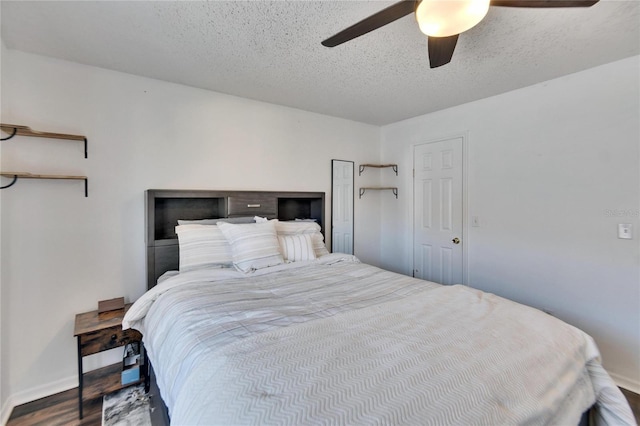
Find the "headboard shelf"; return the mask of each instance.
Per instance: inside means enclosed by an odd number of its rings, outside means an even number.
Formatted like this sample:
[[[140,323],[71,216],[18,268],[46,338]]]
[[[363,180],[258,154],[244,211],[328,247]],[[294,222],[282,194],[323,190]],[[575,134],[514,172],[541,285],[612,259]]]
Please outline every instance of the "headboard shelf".
[[[226,206],[224,197],[202,198],[197,198],[189,197],[185,198],[165,197],[162,196],[154,198],[153,203],[154,208],[155,224],[153,231],[153,236],[147,236],[155,240],[177,238],[174,229],[177,224],[177,220],[183,220],[212,219],[226,217]]]
[[[147,285],[149,289],[155,285],[158,277],[168,270],[177,270],[179,266],[179,253],[178,240],[174,230],[178,220],[189,220],[212,219],[245,216],[260,216],[282,220],[313,219],[319,224],[324,234],[325,192],[262,191],[166,190],[149,189],[145,192],[147,264]]]
[[[305,199],[301,198],[278,198],[278,218],[281,220],[292,220],[306,218],[318,218],[322,217],[324,210],[324,199],[319,199],[309,198]]]

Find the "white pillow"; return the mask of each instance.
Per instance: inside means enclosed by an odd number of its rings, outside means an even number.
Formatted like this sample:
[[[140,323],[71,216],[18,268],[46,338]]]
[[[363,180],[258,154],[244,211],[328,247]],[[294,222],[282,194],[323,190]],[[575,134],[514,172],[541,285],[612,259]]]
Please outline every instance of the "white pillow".
[[[233,265],[239,270],[243,272],[249,272],[253,270],[259,269],[284,263],[276,233],[274,222],[270,222],[249,224],[232,224],[219,221],[218,226],[231,246],[233,261]]]
[[[298,234],[294,235],[278,236],[281,250],[285,261],[304,261],[316,259],[316,256],[314,251],[310,234]]]
[[[324,242],[324,237],[320,231],[321,229],[320,225],[316,222],[300,221],[277,221],[276,219],[275,224],[277,233],[279,236],[286,235],[309,234],[311,237],[312,243],[316,257],[320,257],[329,254]]]
[[[196,224],[203,225],[217,225],[218,222],[223,221],[230,223],[254,223],[255,221],[253,217],[235,217],[231,218],[223,218],[211,219],[189,220],[184,220],[178,219],[178,225]]]
[[[176,226],[175,230],[179,241],[179,268],[181,272],[207,267],[231,267],[233,262],[231,247],[226,238],[218,226],[190,224],[192,225],[182,225]]]
[[[324,256],[330,254],[326,246],[324,241],[324,237],[322,233],[318,231],[311,234],[312,243],[316,257]]]

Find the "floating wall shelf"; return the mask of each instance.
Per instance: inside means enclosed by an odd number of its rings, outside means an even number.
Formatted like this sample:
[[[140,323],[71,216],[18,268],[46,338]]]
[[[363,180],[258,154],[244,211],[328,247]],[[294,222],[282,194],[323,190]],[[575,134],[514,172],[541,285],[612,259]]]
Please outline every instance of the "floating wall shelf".
[[[364,170],[368,167],[375,168],[391,168],[395,173],[398,177],[398,164],[360,164],[359,167],[359,175],[361,175]],[[397,199],[398,197],[398,187],[362,187],[359,190],[359,198],[361,198],[367,190],[391,190]]]
[[[50,175],[34,174],[22,172],[0,172],[0,176],[6,177],[13,178],[12,182],[7,185],[0,187],[0,189],[8,188],[15,184],[18,178],[35,179],[46,179],[79,180],[83,180],[85,184],[85,197],[89,196],[88,195],[88,178],[85,176],[57,175]]]
[[[88,146],[87,139],[84,135],[61,134],[62,133],[42,132],[33,130],[27,126],[8,124],[2,123],[0,125],[0,129],[11,136],[0,138],[0,140],[8,140],[17,135],[22,136],[36,137],[56,139],[73,140],[82,141],[84,144],[84,152],[85,158],[88,158]]]
[[[27,126],[1,123],[0,129],[10,135],[0,139],[3,141],[11,139],[15,136],[41,137],[42,138],[59,139],[80,141],[84,143],[84,157],[88,158],[87,138],[82,135],[63,134],[59,133],[45,132],[36,131]],[[76,180],[83,180],[85,184],[85,197],[88,197],[88,178],[85,176],[55,175],[33,174],[25,172],[0,172],[0,176],[13,178],[12,182],[4,186],[0,186],[0,189],[8,188],[14,185],[19,178],[36,179],[53,179]]]
[[[396,175],[397,177],[398,173],[398,165],[396,164],[363,164],[359,165],[359,175],[361,175],[365,169],[366,168],[368,167],[373,168],[392,168]]]
[[[398,188],[396,187],[362,187],[360,188],[359,189],[359,198],[361,198],[364,194],[366,190],[391,190],[397,199],[398,197]]]

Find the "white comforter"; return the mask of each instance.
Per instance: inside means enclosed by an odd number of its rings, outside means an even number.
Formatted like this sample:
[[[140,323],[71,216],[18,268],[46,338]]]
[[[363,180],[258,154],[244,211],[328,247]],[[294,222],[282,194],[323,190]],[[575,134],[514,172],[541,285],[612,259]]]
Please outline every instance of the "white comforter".
[[[122,326],[141,330],[163,396],[175,425],[300,424],[577,424],[581,414],[595,402],[599,424],[636,424],[626,401],[600,364],[598,351],[590,336],[544,313],[461,285],[446,287],[361,264],[352,256],[329,255],[314,261],[264,269],[248,275],[231,270],[201,270],[169,277],[140,298],[128,312]]]

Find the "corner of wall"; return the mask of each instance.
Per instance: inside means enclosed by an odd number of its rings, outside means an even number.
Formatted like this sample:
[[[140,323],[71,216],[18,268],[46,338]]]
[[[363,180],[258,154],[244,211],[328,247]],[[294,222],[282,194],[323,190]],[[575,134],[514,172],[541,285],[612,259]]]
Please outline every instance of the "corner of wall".
[[[627,377],[622,376],[611,372],[607,372],[611,377],[617,386],[638,394],[640,394],[640,382],[635,381]]]
[[[2,273],[2,262],[0,262],[0,409],[0,424],[4,425],[8,419],[12,407],[7,396],[8,392],[6,388],[8,385],[5,372],[9,369],[5,367],[6,358],[3,353],[6,346],[3,341],[7,334],[5,331],[6,321],[3,321],[4,311],[3,306],[5,298],[3,298]],[[7,49],[1,37],[0,38],[0,117],[3,117],[4,105],[6,101],[2,95],[3,80],[4,74],[4,67],[6,63]],[[2,194],[0,191],[0,241],[2,241],[2,219],[1,215],[2,209]],[[1,250],[1,243],[0,246],[0,259],[2,259]],[[0,146],[0,164],[2,152]]]
[[[14,406],[13,401],[9,397],[2,405],[0,412],[0,425],[1,425],[5,426],[9,419],[11,413]]]

